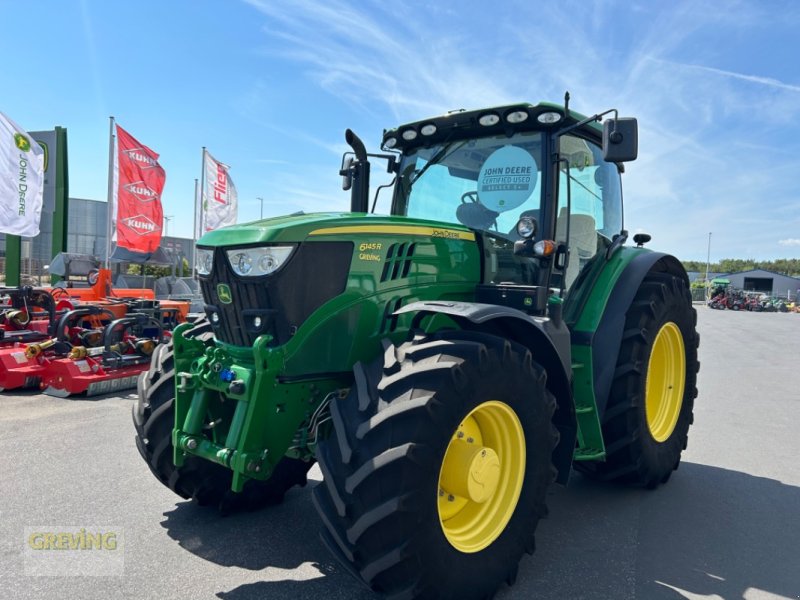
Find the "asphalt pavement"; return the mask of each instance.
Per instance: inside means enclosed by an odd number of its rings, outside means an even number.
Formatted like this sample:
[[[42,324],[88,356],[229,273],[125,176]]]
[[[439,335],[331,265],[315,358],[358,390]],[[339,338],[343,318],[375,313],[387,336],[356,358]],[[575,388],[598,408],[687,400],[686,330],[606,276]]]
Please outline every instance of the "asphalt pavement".
[[[536,554],[523,559],[516,585],[500,589],[499,599],[759,599],[800,598],[800,473],[796,444],[800,413],[800,314],[729,312],[698,307],[701,363],[694,422],[680,468],[666,485],[652,492],[592,482],[574,473],[568,487],[555,487],[549,494],[550,516],[539,525]],[[30,393],[13,395],[0,394],[0,595],[12,599],[74,598],[179,599],[364,599],[375,598],[332,561],[321,542],[310,490],[322,477],[315,466],[307,488],[291,490],[282,506],[225,517],[178,498],[155,480],[135,450],[130,413],[134,395],[74,401]],[[69,575],[35,575],[31,546],[35,533],[65,531],[114,531],[124,560],[117,571],[99,565],[94,575],[81,575],[86,565],[76,565]]]

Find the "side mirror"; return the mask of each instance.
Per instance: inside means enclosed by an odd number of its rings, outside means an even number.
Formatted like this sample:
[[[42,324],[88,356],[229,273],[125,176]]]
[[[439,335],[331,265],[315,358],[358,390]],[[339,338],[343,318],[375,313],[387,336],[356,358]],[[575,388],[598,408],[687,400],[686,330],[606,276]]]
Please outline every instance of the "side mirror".
[[[609,119],[604,122],[602,143],[604,160],[608,162],[621,163],[635,160],[638,155],[638,124],[636,118],[618,118],[616,119]]]
[[[349,156],[344,158],[342,168],[340,171],[340,175],[342,176],[342,189],[346,191],[350,190],[352,186],[352,165],[354,161],[354,156]]]

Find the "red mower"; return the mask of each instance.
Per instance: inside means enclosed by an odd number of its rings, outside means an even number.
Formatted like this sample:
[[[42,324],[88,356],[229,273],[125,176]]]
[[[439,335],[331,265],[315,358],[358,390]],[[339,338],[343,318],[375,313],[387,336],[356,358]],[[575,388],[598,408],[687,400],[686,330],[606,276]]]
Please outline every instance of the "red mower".
[[[26,344],[20,341],[3,345],[0,349],[0,391],[22,388],[38,388],[52,360],[67,356],[74,346],[96,346],[102,343],[104,326],[113,320],[113,314],[99,307],[89,306],[65,312],[58,320],[50,319],[49,334],[35,336],[31,335],[25,336],[30,342]],[[4,337],[3,340],[22,339],[22,335]]]
[[[156,346],[165,340],[165,332],[160,319],[144,314],[129,313],[126,317],[112,321],[102,331],[101,342],[95,346],[76,345],[71,348],[67,356],[50,360],[42,377],[41,387],[46,394],[58,397],[66,397],[79,394],[94,396],[136,387],[139,374],[149,368],[151,356]]]
[[[18,344],[25,344],[47,339],[54,335],[54,327],[56,316],[56,304],[49,291],[26,286],[15,288],[0,288],[0,347],[6,347]]]

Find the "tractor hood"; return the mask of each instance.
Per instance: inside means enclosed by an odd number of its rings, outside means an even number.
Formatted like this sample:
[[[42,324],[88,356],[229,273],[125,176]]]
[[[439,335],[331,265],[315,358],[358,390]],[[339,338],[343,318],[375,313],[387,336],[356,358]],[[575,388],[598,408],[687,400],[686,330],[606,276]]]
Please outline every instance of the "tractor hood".
[[[341,234],[350,237],[362,233],[366,235],[381,233],[399,233],[398,228],[402,228],[404,233],[461,239],[474,239],[474,233],[464,226],[457,224],[443,224],[439,222],[413,218],[384,216],[359,213],[313,213],[277,217],[228,227],[207,233],[198,240],[198,246],[207,247],[303,242],[310,236]]]

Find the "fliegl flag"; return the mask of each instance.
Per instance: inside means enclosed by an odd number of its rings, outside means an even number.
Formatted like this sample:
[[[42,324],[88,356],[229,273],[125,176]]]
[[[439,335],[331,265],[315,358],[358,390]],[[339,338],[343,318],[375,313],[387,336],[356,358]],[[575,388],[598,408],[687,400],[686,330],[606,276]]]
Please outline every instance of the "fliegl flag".
[[[29,134],[0,112],[0,232],[20,236],[33,237],[38,235],[43,201],[44,177],[44,151]]]
[[[205,182],[202,197],[202,234],[226,226],[236,224],[238,207],[238,195],[234,184],[229,174],[230,167],[214,159],[206,150],[204,154],[205,176]]]
[[[153,253],[159,247],[162,234],[163,212],[161,201],[161,196],[166,177],[165,172],[158,162],[159,155],[136,139],[116,124],[116,151],[114,155],[112,210],[112,222],[115,227],[111,238],[119,247],[142,253]]]

